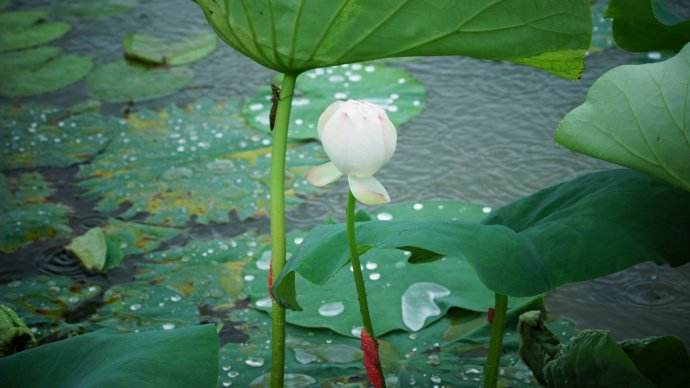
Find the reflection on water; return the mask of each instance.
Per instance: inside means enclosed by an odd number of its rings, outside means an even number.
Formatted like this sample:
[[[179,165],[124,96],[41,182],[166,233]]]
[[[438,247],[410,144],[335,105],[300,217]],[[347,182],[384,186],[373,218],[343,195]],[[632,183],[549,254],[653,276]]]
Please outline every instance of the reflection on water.
[[[555,144],[552,139],[557,122],[569,110],[581,103],[590,84],[607,69],[626,62],[629,55],[616,50],[608,50],[588,58],[586,73],[581,81],[566,81],[526,67],[462,58],[429,58],[391,61],[391,65],[406,68],[428,88],[425,113],[399,129],[399,145],[395,157],[379,176],[395,201],[410,201],[437,198],[463,200],[496,208],[510,201],[545,187],[581,174],[612,167],[605,163],[573,153]],[[588,283],[563,287],[548,298],[549,307],[558,314],[571,317],[586,327],[611,329],[619,337],[676,334],[690,343],[690,266],[676,270],[648,265],[642,265],[630,270]],[[167,36],[208,29],[198,8],[189,0],[145,1],[131,13],[103,20],[74,23],[69,37],[57,43],[69,50],[92,54],[97,63],[104,63],[121,56],[121,40],[127,34],[135,31]],[[201,97],[220,99],[253,97],[256,88],[271,81],[273,73],[236,53],[223,45],[208,59],[192,65],[198,75],[191,87],[173,96],[138,105],[133,108],[161,107],[173,102],[183,104]],[[331,216],[342,218],[346,195],[346,184],[342,181],[332,187],[330,194],[306,203],[287,216],[290,228],[308,228]],[[84,100],[88,96],[82,82],[58,92],[41,96],[31,100],[65,106]],[[66,262],[58,251],[48,250],[50,254],[30,256],[38,265],[73,273],[72,263]],[[27,273],[26,265],[5,259],[0,260],[3,269]],[[103,108],[108,113],[119,114],[126,108],[120,104],[109,104]],[[16,1],[21,6],[49,5],[50,1]],[[1,103],[25,103],[28,99],[0,99]]]

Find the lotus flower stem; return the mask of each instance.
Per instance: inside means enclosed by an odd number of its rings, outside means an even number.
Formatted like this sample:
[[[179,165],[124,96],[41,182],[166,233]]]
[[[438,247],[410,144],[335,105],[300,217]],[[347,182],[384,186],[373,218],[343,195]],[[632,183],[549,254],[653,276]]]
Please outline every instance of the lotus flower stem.
[[[355,231],[355,216],[356,200],[351,190],[349,192],[346,214],[347,220],[347,232],[354,278],[363,326],[363,331],[361,336],[365,365],[370,381],[375,388],[385,387],[385,383],[379,357],[377,344],[368,305],[366,290],[364,282]]]
[[[271,204],[270,217],[271,251],[271,270],[269,274],[269,283],[273,284],[273,276],[278,276],[282,272],[286,259],[285,197],[284,183],[285,179],[285,161],[287,146],[287,137],[292,98],[297,75],[293,74],[285,74],[282,84],[276,114],[275,126],[273,134],[271,165],[270,200]],[[272,347],[271,370],[271,388],[282,388],[284,380],[285,342],[285,309],[274,300],[272,306],[272,324],[271,341]]]
[[[508,301],[508,296],[496,293],[495,296],[495,304],[493,318],[491,325],[491,333],[489,351],[484,370],[484,388],[495,388],[497,385],[498,374],[500,363],[500,357],[502,348],[503,337],[506,323],[506,317]]]

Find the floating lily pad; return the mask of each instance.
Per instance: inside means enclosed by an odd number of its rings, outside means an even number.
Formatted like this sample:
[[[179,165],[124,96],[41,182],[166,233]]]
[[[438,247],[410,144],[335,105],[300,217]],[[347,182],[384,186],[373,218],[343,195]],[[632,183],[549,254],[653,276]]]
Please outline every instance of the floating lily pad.
[[[326,107],[336,100],[363,99],[383,106],[393,123],[399,126],[420,114],[424,107],[425,87],[405,70],[376,64],[348,64],[324,69],[321,68],[309,71],[301,75],[297,84],[292,105],[290,129],[288,134],[291,138],[300,139],[317,138],[316,126],[319,117]],[[242,108],[242,112],[247,121],[256,128],[265,131],[269,131],[269,116],[271,108],[271,89],[263,86],[254,98],[247,99]]]
[[[48,43],[61,37],[70,31],[71,27],[68,23],[62,22],[50,22],[46,21],[48,13],[44,11],[30,10],[25,11],[8,12],[0,14],[0,52],[15,50],[36,46]]]
[[[132,222],[126,222],[115,219],[109,219],[107,224],[102,227],[109,242],[116,244],[124,256],[140,254],[156,249],[164,242],[180,234],[180,229],[160,227]]]
[[[107,146],[110,132],[124,125],[117,119],[90,112],[75,114],[68,110],[30,105],[22,107],[0,107],[0,116],[2,120],[0,127],[1,138],[0,143],[0,169],[27,168],[48,166],[63,167],[88,160]]]
[[[201,33],[176,42],[169,43],[159,38],[143,34],[135,33],[127,36],[124,40],[125,55],[130,59],[153,65],[170,65],[175,66],[195,62],[209,55],[217,48],[218,40],[214,33]]]
[[[121,60],[98,66],[87,78],[87,86],[91,94],[100,99],[109,102],[143,101],[162,97],[173,93],[189,85],[195,76],[192,69],[186,67],[162,68],[158,67],[153,68]]]
[[[151,330],[170,330],[185,326],[199,325],[200,319],[197,307],[190,299],[181,297],[178,292],[163,285],[140,283],[129,283],[115,286],[107,290],[104,296],[105,305],[95,315],[90,318],[91,323],[98,327],[105,327],[120,331]]]
[[[0,68],[3,73],[18,67],[34,66],[48,61],[56,57],[62,53],[62,48],[47,46],[43,46],[20,51],[8,52],[0,54]]]
[[[130,218],[143,213],[148,223],[163,225],[184,225],[191,219],[203,224],[228,222],[230,210],[235,210],[241,219],[267,214],[268,204],[271,136],[247,129],[239,119],[237,102],[219,103],[202,101],[182,109],[172,106],[161,112],[142,111],[129,118],[130,127],[115,138],[106,151],[96,157],[93,163],[81,166],[80,176],[88,179],[79,183],[89,191],[89,196],[100,199],[97,209],[110,213],[125,205],[130,206],[120,217]],[[316,144],[290,145],[287,155],[288,167],[287,196],[288,207],[302,202],[299,196],[319,192],[303,179],[304,170],[309,166],[325,161],[321,147]]]
[[[594,52],[598,52],[611,47],[615,45],[613,38],[612,27],[612,20],[604,16],[605,15],[608,4],[603,2],[592,4],[592,40],[589,50],[590,53]]]
[[[81,80],[91,69],[93,65],[89,57],[71,54],[62,54],[60,49],[52,47],[42,47],[24,51],[7,53],[0,55],[0,95],[7,96],[28,96],[45,93],[57,90]]]
[[[135,7],[139,4],[139,0],[102,0],[95,2],[92,0],[71,0],[63,1],[53,10],[57,15],[64,16],[73,16],[88,19],[93,19],[105,17],[116,16],[124,13]]]
[[[26,173],[15,176],[6,176],[0,173],[0,214],[3,221],[0,224],[0,252],[9,253],[38,240],[66,236],[72,231],[67,224],[67,218],[68,208],[63,205],[55,203],[47,203],[47,198],[53,191],[40,173]]]
[[[60,338],[83,332],[86,328],[86,323],[76,322],[74,318],[80,306],[90,300],[97,299],[102,290],[101,286],[86,283],[59,276],[39,276],[37,277],[18,280],[0,285],[0,302],[13,308],[26,323],[40,342],[45,338]]]

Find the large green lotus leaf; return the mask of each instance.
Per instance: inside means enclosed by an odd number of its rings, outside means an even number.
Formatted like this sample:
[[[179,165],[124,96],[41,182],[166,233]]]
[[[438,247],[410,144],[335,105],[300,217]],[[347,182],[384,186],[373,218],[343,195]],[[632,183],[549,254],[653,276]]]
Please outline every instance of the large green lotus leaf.
[[[229,222],[229,211],[235,210],[241,219],[267,214],[268,208],[270,149],[271,139],[269,135],[250,130],[240,121],[237,102],[217,103],[201,101],[184,109],[172,106],[161,112],[143,111],[128,118],[129,129],[116,137],[105,152],[98,155],[91,164],[81,166],[80,177],[88,178],[80,183],[93,198],[100,198],[97,208],[105,212],[116,211],[124,205],[131,205],[120,217],[131,218],[145,212],[147,222],[164,225],[184,225],[191,219],[203,224]],[[319,192],[302,178],[305,167],[324,162],[323,152],[317,144],[295,144],[290,146],[286,156],[288,161],[287,202],[289,207],[300,204],[302,195]]]
[[[90,284],[60,276],[41,276],[13,281],[0,285],[0,302],[13,308],[26,323],[39,341],[68,337],[75,334],[83,333],[88,325],[79,318],[83,318],[82,312],[87,309],[90,301],[98,300],[102,287],[96,284]]]
[[[185,298],[178,292],[163,284],[135,282],[117,285],[108,289],[103,296],[104,305],[93,315],[89,317],[90,323],[96,327],[108,328],[118,331],[157,330],[170,330],[181,327],[197,325],[201,320],[197,306],[191,299]]]
[[[421,0],[390,0],[386,1],[348,0],[327,1],[259,0],[254,1],[234,0],[197,0],[209,22],[226,43],[264,66],[285,73],[293,73],[317,68],[389,57],[463,55],[477,58],[505,60],[537,67],[564,77],[578,78],[583,68],[583,56],[590,43],[591,23],[589,3],[579,0],[538,0],[526,7],[521,0],[478,0],[466,1],[461,4],[454,0],[438,0],[433,5]]]
[[[686,190],[690,190],[690,107],[687,102],[690,98],[690,43],[675,57],[659,63],[618,67],[611,70],[598,79],[589,90],[585,103],[567,114],[558,127],[556,134],[557,142],[578,152],[643,171],[663,179]]]
[[[588,52],[598,52],[614,46],[612,30],[612,21],[605,16],[607,5],[605,2],[599,2],[592,4],[592,41]]]
[[[439,319],[453,306],[469,310],[484,312],[494,305],[494,293],[483,285],[472,268],[467,262],[446,258],[430,263],[420,264],[408,264],[408,253],[393,249],[372,249],[361,257],[369,301],[371,306],[376,334],[381,335],[395,330],[418,331]],[[315,284],[297,276],[297,286],[300,290],[297,300],[302,310],[298,312],[290,311],[287,317],[289,323],[307,327],[325,327],[343,335],[353,335],[353,329],[361,327],[361,320],[352,272],[344,267],[322,284]],[[485,217],[482,207],[449,201],[422,201],[424,202],[396,204],[382,207],[376,210],[378,217],[400,220],[442,220],[459,219],[469,222],[477,222]],[[268,247],[262,247],[263,253],[251,264],[245,267],[245,278],[260,279],[260,281],[246,282],[245,287],[257,308],[266,309],[270,307],[266,282],[270,251]],[[304,234],[297,232],[288,235],[288,252],[297,252],[304,239]],[[511,304],[524,302],[518,298],[510,300]]]
[[[0,52],[15,50],[36,46],[48,43],[61,37],[71,30],[71,26],[64,22],[47,22],[46,20],[48,13],[44,11],[34,10],[0,13]]]
[[[216,49],[218,40],[214,33],[203,33],[197,34],[176,42],[169,43],[159,38],[143,34],[135,33],[129,35],[125,38],[123,43],[126,57],[130,59],[153,65],[163,66],[164,65],[180,65],[195,62],[209,55]]]
[[[482,223],[423,221],[376,221],[362,222],[357,225],[358,244],[366,247],[381,248],[414,247],[467,260],[475,269],[486,286],[496,292],[512,296],[527,296],[540,294],[567,283],[587,280],[613,273],[644,261],[682,265],[690,259],[690,246],[685,242],[690,225],[690,194],[647,175],[631,170],[611,170],[583,176],[538,192],[498,210]],[[296,256],[290,260],[273,287],[273,294],[288,306],[296,306],[294,281],[296,273],[315,283],[324,283],[349,261],[344,224],[319,226],[311,231]]]
[[[90,0],[71,0],[63,1],[53,9],[57,15],[64,16],[74,16],[89,19],[93,19],[105,17],[116,16],[124,13],[135,7],[139,4],[139,0],[101,0],[97,2]]]
[[[0,360],[0,373],[3,377],[3,385],[7,387],[43,387],[52,386],[77,387],[215,387],[217,383],[219,343],[215,328],[212,324],[176,330],[125,334],[115,334],[102,331],[79,336],[15,354]]]
[[[316,127],[319,116],[334,100],[363,99],[383,106],[393,123],[399,126],[421,113],[425,99],[425,90],[421,83],[405,70],[377,64],[344,64],[346,65],[308,71],[301,76],[296,89],[290,117],[292,121],[289,133],[290,138],[307,139],[318,137]],[[268,131],[271,106],[271,87],[259,88],[256,97],[245,100],[242,110],[243,115],[247,121],[260,130]]]
[[[47,197],[54,191],[40,173],[35,172],[11,176],[0,175],[0,215],[3,221],[0,225],[0,252],[9,253],[38,240],[65,236],[72,232],[67,224],[69,208],[61,204],[47,202]]]
[[[20,107],[0,106],[0,132],[2,136],[0,143],[0,170],[20,168],[50,167],[63,167],[87,161],[107,146],[111,135],[125,126],[118,119],[91,112],[79,113],[75,111],[32,105]]]
[[[25,51],[7,53],[0,56],[0,95],[7,96],[28,96],[50,92],[57,90],[81,80],[91,69],[93,65],[90,57],[71,54],[60,54],[58,49],[50,47],[42,47]]]
[[[87,86],[91,94],[104,101],[113,102],[143,101],[162,97],[173,93],[185,87],[191,83],[194,77],[194,71],[186,67],[177,67],[169,68],[153,67],[153,68],[123,60],[119,60],[99,66],[87,76]]]
[[[443,200],[425,200],[427,201],[392,203],[378,208],[372,212],[372,218],[382,221],[399,220],[415,220],[419,221],[426,220],[446,220],[455,221],[460,220],[468,222],[479,222],[489,214],[493,210],[489,207],[455,201]]]
[[[690,41],[690,19],[670,26],[658,20],[654,13],[652,4],[654,0],[610,0],[606,15],[613,19],[613,34],[617,45],[628,51],[636,52],[669,50],[670,51],[679,51],[684,45]]]

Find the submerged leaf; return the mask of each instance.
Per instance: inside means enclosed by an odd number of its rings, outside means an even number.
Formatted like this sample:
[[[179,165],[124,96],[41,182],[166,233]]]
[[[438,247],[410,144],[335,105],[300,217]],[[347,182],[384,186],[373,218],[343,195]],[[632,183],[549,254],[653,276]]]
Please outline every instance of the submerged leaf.
[[[489,1],[477,0],[458,5],[457,1],[439,1],[430,6],[428,2],[403,0],[381,1],[354,0],[299,2],[288,0],[257,0],[249,2],[241,0],[218,1],[214,0],[197,0],[210,24],[226,43],[262,65],[284,73],[296,73],[310,69],[389,57],[462,55],[484,59],[506,60],[538,67],[568,78],[578,78],[583,68],[583,55],[590,43],[591,23],[588,3],[580,0],[539,0],[527,8],[520,0]]]
[[[0,117],[4,118],[0,124],[0,170],[19,168],[30,168],[50,166],[63,167],[89,160],[108,145],[111,134],[125,127],[118,119],[87,111],[81,113],[74,110],[32,105],[21,107],[12,107],[0,106]]]
[[[49,13],[39,10],[27,10],[25,11],[20,11],[0,13],[0,52],[15,50],[36,46],[48,43],[61,37],[71,30],[71,26],[64,22],[47,22],[46,19]]]
[[[118,60],[97,67],[87,78],[87,86],[91,94],[104,101],[111,102],[143,101],[162,97],[173,93],[189,85],[194,77],[194,71],[188,67],[158,68],[151,68],[138,64],[134,64],[124,60]]]
[[[53,193],[52,187],[46,182],[40,173],[24,173],[16,176],[7,176],[0,173],[0,215],[3,220],[0,224],[0,252],[10,253],[37,240],[67,236],[72,231],[67,224],[68,208],[60,203],[47,203],[47,197]]]
[[[556,131],[556,141],[564,146],[585,154],[646,172],[684,189],[690,191],[690,106],[686,103],[690,97],[690,43],[678,55],[665,61],[653,64],[620,66],[611,70],[598,79],[589,90],[585,103],[576,108],[565,116]]]
[[[62,276],[48,276],[42,275],[13,281],[0,285],[0,303],[12,307],[25,322],[40,343],[52,339],[63,338],[82,333],[86,330],[88,323],[75,318],[83,314],[79,310],[81,305],[86,305],[100,298],[101,286],[73,280]]]
[[[143,111],[128,117],[129,127],[114,139],[106,151],[96,157],[93,163],[81,166],[80,177],[88,178],[79,184],[89,191],[88,196],[99,199],[98,209],[105,212],[126,208],[120,216],[128,219],[145,213],[147,222],[162,225],[183,225],[192,220],[203,224],[228,222],[233,209],[241,219],[267,214],[271,137],[267,134],[261,134],[247,128],[238,118],[238,102],[216,103],[209,101],[201,101],[183,109],[172,106],[161,112]],[[319,192],[301,179],[304,168],[324,162],[323,152],[317,144],[291,144],[287,153],[288,168],[287,187],[288,207],[301,202],[300,195]]]
[[[124,44],[125,54],[128,59],[134,60],[153,65],[180,65],[195,62],[211,54],[217,48],[217,39],[215,33],[201,33],[182,40],[178,42],[168,43],[157,37],[135,33],[127,36],[124,40]]]
[[[314,139],[318,137],[316,127],[320,114],[335,100],[355,99],[368,101],[381,105],[395,125],[399,126],[420,114],[424,108],[425,98],[425,90],[421,83],[405,70],[377,64],[353,64],[309,71],[300,76],[295,92],[290,117],[292,122],[288,134],[293,139]],[[243,117],[256,128],[265,131],[269,131],[269,116],[271,108],[271,87],[262,87],[254,98],[245,100],[242,110]],[[273,82],[280,84],[278,80]]]

